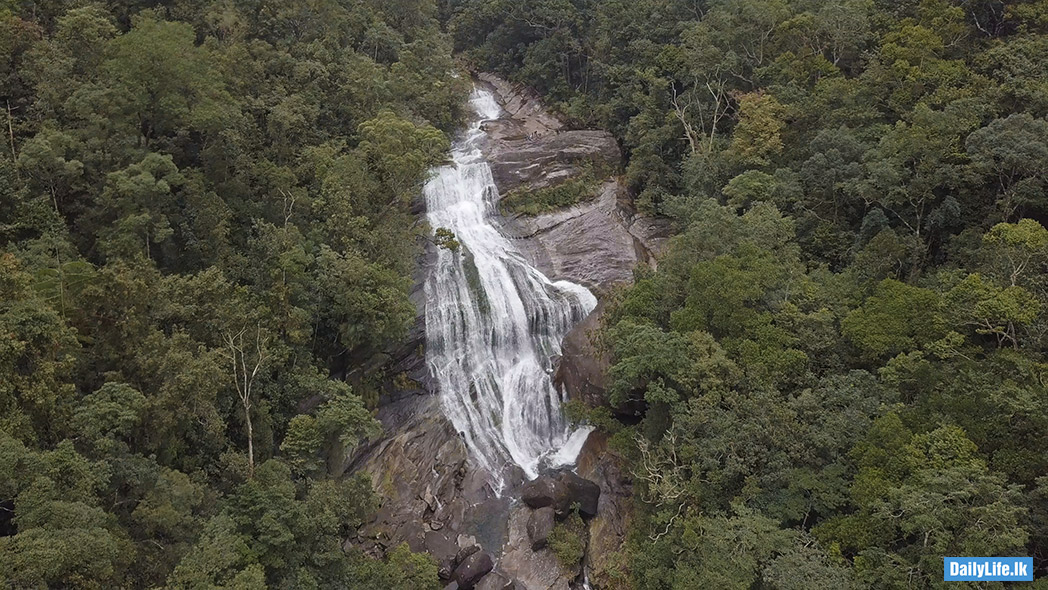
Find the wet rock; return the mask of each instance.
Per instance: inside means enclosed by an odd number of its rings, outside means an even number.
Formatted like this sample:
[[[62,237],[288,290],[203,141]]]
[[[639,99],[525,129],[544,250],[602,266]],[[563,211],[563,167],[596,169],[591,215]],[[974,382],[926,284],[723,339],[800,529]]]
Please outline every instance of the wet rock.
[[[470,590],[487,574],[493,569],[494,565],[492,558],[488,553],[481,551],[476,551],[467,556],[456,568],[452,576],[453,581],[458,583],[463,590]]]
[[[527,531],[531,544],[532,550],[538,550],[547,546],[548,542],[548,538],[554,527],[555,522],[554,515],[554,509],[548,506],[532,511],[529,517],[527,525]]]
[[[502,574],[496,571],[492,571],[487,575],[476,585],[475,590],[514,590],[514,582]]]

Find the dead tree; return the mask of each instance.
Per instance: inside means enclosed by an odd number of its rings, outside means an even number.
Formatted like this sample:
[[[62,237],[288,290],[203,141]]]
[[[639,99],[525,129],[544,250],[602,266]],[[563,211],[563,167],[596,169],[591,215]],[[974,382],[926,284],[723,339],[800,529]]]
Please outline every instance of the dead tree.
[[[253,428],[251,414],[253,403],[253,390],[258,376],[268,358],[266,347],[266,340],[263,336],[261,326],[257,325],[254,343],[254,350],[249,350],[251,343],[249,337],[245,345],[245,336],[248,328],[243,328],[235,334],[226,334],[224,338],[233,366],[233,375],[236,389],[244,412],[248,443],[248,460],[249,474],[253,477],[254,469]]]

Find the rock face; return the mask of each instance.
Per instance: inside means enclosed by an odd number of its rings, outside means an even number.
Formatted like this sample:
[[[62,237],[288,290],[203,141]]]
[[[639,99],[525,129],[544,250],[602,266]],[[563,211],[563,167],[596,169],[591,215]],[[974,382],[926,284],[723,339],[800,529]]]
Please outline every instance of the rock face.
[[[516,131],[518,135],[532,135],[542,136],[559,130],[563,127],[559,120],[546,111],[538,94],[532,90],[520,85],[515,85],[492,74],[483,72],[476,74],[477,79],[486,84],[494,91],[503,109],[510,115],[509,119],[516,124]]]
[[[554,377],[554,383],[560,390],[569,392],[572,398],[581,400],[590,406],[605,405],[606,375],[610,362],[596,344],[596,339],[605,308],[605,302],[599,302],[596,308],[567,334],[562,343],[562,353]]]
[[[489,142],[488,155],[494,180],[501,194],[526,186],[535,188],[553,185],[575,175],[588,165],[596,165],[615,172],[621,168],[621,153],[613,135],[603,131],[580,130],[576,131],[563,131],[538,137]],[[484,127],[491,130],[500,122],[491,122]]]
[[[637,215],[630,207],[626,192],[617,175],[622,166],[621,150],[612,135],[604,131],[567,130],[542,108],[540,100],[531,92],[487,73],[478,77],[493,90],[499,103],[510,116],[484,124],[490,138],[483,150],[492,167],[493,177],[501,196],[515,189],[532,189],[552,186],[577,176],[593,164],[609,173],[594,198],[563,210],[532,217],[514,217],[506,220],[504,231],[520,240],[520,246],[533,264],[554,280],[565,279],[582,284],[600,293],[615,285],[632,281],[632,270],[639,264],[654,264],[654,255],[664,244],[669,229],[665,221]]]
[[[595,432],[588,439],[579,456],[577,470],[583,477],[598,483],[603,492],[600,497],[596,515],[589,522],[589,543],[586,550],[585,562],[592,587],[596,589],[614,587],[613,576],[624,569],[619,561],[632,516],[632,480],[629,474],[622,469],[622,459],[609,449],[606,435]]]
[[[628,212],[618,204],[623,197],[623,190],[617,181],[610,179],[601,184],[598,197],[563,210],[532,217],[517,216],[506,221],[506,231],[521,240],[521,248],[537,266],[553,280],[565,279],[585,285],[599,294],[613,286],[631,281],[633,270],[639,264],[648,263],[652,256],[649,248],[630,233],[631,222]]]

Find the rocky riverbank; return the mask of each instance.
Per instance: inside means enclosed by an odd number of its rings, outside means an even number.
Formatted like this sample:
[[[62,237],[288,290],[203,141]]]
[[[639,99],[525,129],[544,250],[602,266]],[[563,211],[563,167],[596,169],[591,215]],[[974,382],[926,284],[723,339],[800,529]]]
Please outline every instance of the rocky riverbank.
[[[452,588],[491,590],[565,590],[581,587],[584,567],[595,588],[607,587],[615,552],[622,546],[629,512],[630,483],[600,435],[591,435],[578,459],[577,474],[549,474],[525,485],[523,473],[513,466],[503,475],[508,487],[499,496],[472,465],[462,440],[443,414],[423,357],[425,340],[421,288],[427,266],[422,264],[414,297],[421,312],[409,342],[383,359],[400,385],[382,398],[378,416],[384,427],[384,436],[356,451],[342,467],[343,471],[367,474],[383,503],[378,515],[347,542],[376,555],[405,542],[415,551],[427,551],[441,563],[441,576]],[[534,217],[507,217],[504,228],[534,265],[554,280],[565,279],[590,287],[598,296],[631,279],[634,266],[652,262],[665,233],[659,221],[640,217],[628,208],[624,190],[616,175],[622,166],[622,155],[612,135],[598,130],[566,130],[533,93],[487,74],[479,74],[476,83],[489,86],[508,116],[484,124],[489,139],[484,148],[500,193],[553,186],[575,177],[596,163],[610,174],[599,182],[599,195],[569,208]],[[578,326],[565,341],[565,354],[558,368],[558,382],[570,395],[598,399],[604,367],[589,337],[599,318],[594,315]],[[545,540],[552,529],[568,517],[564,504],[584,506],[585,530],[580,534],[584,557],[576,564],[565,565]],[[521,501],[522,491],[562,480],[570,483],[551,485],[558,498],[543,506]],[[556,502],[552,520],[545,509]]]

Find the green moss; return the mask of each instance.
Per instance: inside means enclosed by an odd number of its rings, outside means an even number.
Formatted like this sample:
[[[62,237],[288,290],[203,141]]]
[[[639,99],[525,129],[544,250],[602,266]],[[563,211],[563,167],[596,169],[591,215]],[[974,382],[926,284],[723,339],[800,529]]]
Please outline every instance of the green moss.
[[[463,261],[463,269],[466,276],[467,284],[476,301],[478,308],[482,314],[488,314],[490,308],[486,293],[481,283],[481,279],[472,254],[468,249],[463,247],[464,256]]]
[[[586,543],[585,538],[587,530],[584,522],[579,514],[576,506],[565,520],[556,524],[548,537],[549,546],[561,564],[568,568],[573,568],[581,562],[585,551]]]

